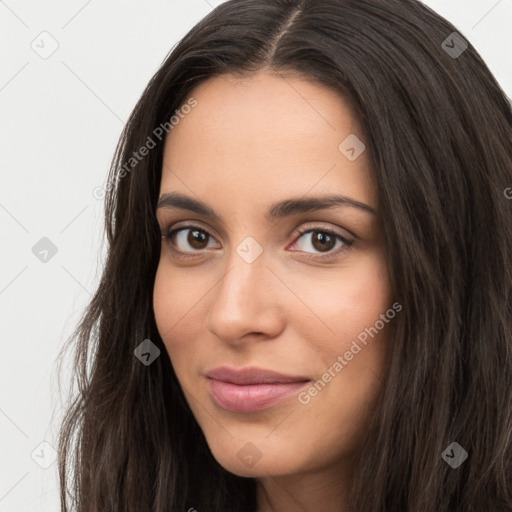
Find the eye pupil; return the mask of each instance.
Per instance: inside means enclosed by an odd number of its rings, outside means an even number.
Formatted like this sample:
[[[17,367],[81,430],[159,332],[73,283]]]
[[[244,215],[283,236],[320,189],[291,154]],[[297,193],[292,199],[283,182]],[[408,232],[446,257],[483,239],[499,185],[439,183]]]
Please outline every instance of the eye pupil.
[[[191,229],[187,238],[187,242],[193,247],[196,249],[202,249],[204,248],[202,244],[206,241],[207,246],[207,240],[208,236],[205,232],[198,230],[193,230]]]
[[[327,251],[331,250],[334,246],[336,241],[334,237],[326,233],[319,231],[314,231],[312,238],[312,244],[315,249],[321,251]],[[317,247],[317,243],[319,244]]]

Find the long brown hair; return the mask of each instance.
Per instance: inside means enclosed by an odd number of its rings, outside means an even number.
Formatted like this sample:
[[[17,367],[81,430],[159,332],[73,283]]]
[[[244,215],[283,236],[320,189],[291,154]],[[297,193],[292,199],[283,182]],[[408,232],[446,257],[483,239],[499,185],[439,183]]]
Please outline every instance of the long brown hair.
[[[281,73],[296,72],[336,90],[353,107],[361,123],[376,185],[395,298],[404,308],[394,322],[389,369],[356,465],[348,509],[359,512],[512,511],[512,199],[512,109],[508,99],[473,46],[447,21],[417,0],[231,0],[214,9],[175,46],[149,83],[126,124],[113,159],[105,201],[105,226],[109,248],[100,284],[68,346],[74,348],[76,393],[62,426],[59,448],[62,511],[71,506],[82,512],[171,512],[195,509],[199,512],[256,512],[256,479],[235,476],[216,463],[188,406],[156,327],[152,305],[152,291],[160,253],[161,236],[155,213],[160,184],[164,138],[154,134],[181,107],[197,84],[222,73],[246,76],[265,68]],[[134,349],[149,338],[162,352],[148,367],[135,358]],[[455,441],[469,454],[467,460],[454,469],[441,455]],[[125,166],[135,152],[148,143],[150,136],[156,145],[132,169]]]

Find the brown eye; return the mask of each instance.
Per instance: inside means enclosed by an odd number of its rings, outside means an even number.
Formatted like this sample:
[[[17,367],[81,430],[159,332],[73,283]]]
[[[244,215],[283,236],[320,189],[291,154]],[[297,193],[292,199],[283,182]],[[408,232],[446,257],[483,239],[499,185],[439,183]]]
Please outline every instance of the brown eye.
[[[206,248],[208,240],[208,234],[203,231],[198,230],[188,230],[188,235],[186,239],[190,246],[196,249],[202,249]],[[205,244],[206,241],[206,246]]]
[[[319,251],[322,252],[331,250],[336,244],[336,238],[329,234],[319,231],[313,231],[312,234],[311,243],[314,248]]]
[[[178,252],[189,253],[203,250],[208,248],[210,240],[213,240],[210,234],[204,230],[194,226],[186,226],[175,229],[164,235],[168,243],[175,247]]]
[[[318,258],[334,256],[341,251],[347,250],[354,242],[346,238],[340,234],[325,228],[318,227],[299,231],[299,236],[294,244],[299,246],[299,250],[308,253],[307,258]]]

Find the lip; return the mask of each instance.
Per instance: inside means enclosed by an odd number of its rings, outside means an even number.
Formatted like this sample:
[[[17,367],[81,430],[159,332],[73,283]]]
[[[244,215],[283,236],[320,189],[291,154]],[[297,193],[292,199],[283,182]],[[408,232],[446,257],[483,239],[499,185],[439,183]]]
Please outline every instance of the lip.
[[[227,367],[220,367],[206,373],[208,390],[216,404],[229,411],[251,413],[269,408],[288,397],[295,394],[302,388],[309,384],[312,380],[302,376],[288,376],[270,370],[266,370],[253,367],[238,370]]]
[[[206,376],[212,379],[235,384],[242,385],[267,384],[306,382],[310,380],[307,376],[291,376],[283,374],[270,370],[263,369],[256,367],[248,367],[239,369],[223,366],[211,370],[206,373]]]

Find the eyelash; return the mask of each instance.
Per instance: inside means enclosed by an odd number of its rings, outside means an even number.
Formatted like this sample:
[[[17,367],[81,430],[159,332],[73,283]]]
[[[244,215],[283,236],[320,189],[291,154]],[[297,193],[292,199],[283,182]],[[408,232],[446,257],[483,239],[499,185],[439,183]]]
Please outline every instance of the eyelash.
[[[349,250],[354,243],[354,241],[350,240],[330,229],[320,226],[316,226],[298,230],[297,235],[294,240],[293,245],[304,235],[315,231],[330,235],[344,244],[336,250],[324,254],[318,253],[314,254],[308,253],[304,253],[306,259],[314,259],[319,260],[331,258],[340,253]],[[167,244],[176,255],[181,258],[194,258],[202,256],[201,251],[191,251],[198,254],[189,254],[176,248],[171,241],[171,238],[177,233],[184,230],[196,230],[206,234],[209,237],[214,238],[207,230],[196,225],[188,224],[161,233]]]
[[[342,252],[346,251],[353,245],[354,241],[348,239],[336,232],[330,229],[319,226],[311,227],[297,230],[297,235],[293,243],[294,244],[304,235],[313,232],[318,232],[329,235],[337,240],[341,241],[343,245],[337,249],[330,251],[326,253],[305,253],[307,259],[325,259],[332,258]]]

